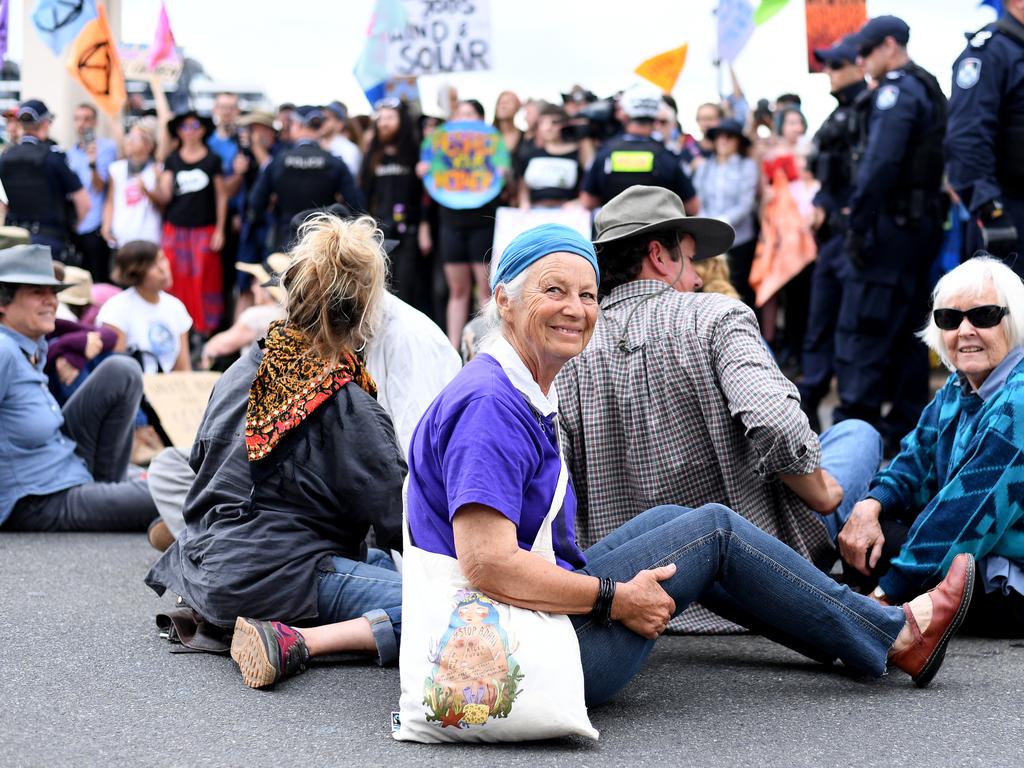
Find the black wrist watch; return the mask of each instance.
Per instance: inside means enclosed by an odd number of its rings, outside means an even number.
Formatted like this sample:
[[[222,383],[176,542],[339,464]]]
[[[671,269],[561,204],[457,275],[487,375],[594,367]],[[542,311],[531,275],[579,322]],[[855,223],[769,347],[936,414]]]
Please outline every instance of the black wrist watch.
[[[89,164],[89,168],[92,170],[96,170],[97,166],[96,162],[90,162]]]

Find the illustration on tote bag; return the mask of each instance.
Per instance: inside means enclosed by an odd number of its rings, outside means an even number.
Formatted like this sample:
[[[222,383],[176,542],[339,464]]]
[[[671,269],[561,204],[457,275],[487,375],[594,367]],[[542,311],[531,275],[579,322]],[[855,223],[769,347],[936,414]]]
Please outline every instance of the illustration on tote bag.
[[[486,723],[488,719],[508,717],[524,676],[513,656],[514,649],[500,623],[499,605],[479,592],[468,590],[458,590],[448,627],[429,657],[434,666],[431,675],[426,679],[424,701],[430,712],[425,718],[444,727],[466,728]]]

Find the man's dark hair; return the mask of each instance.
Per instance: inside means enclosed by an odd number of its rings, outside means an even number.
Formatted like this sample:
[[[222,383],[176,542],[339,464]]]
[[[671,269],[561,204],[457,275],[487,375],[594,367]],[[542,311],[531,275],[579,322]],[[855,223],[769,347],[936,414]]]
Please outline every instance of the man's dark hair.
[[[803,106],[801,98],[798,94],[789,93],[785,93],[776,98],[776,108],[784,107],[786,105],[793,105],[797,107]]]
[[[0,282],[0,306],[7,306],[13,302],[18,289],[21,285],[12,283],[4,283]]]
[[[161,249],[155,244],[147,241],[135,240],[124,244],[117,252],[115,259],[115,264],[118,282],[134,287],[141,285],[149,268],[157,261]]]
[[[568,119],[568,114],[562,106],[545,103],[540,109],[538,113],[538,117],[546,117],[550,116],[557,117],[560,121],[564,121]]]
[[[89,103],[83,102],[76,105],[75,110],[84,109],[89,110],[92,114],[94,119],[98,118],[98,112],[95,106]]]
[[[724,110],[720,104],[711,102],[707,102],[698,106],[697,111],[698,112],[702,109],[709,107],[715,110],[719,118],[724,120],[725,114]]]
[[[669,232],[652,233],[629,238],[597,247],[601,272],[601,282],[598,296],[602,298],[619,286],[634,281],[641,270],[643,262],[647,255],[650,242],[657,241],[670,255],[671,261],[677,261],[681,254],[677,249],[680,238],[677,233]]]

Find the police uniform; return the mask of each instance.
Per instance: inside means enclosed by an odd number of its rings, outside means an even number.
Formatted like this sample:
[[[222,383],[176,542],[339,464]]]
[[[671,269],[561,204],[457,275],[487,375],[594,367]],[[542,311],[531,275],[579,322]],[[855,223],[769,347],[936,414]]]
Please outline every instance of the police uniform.
[[[968,210],[989,229],[1002,229],[1010,235],[998,247],[989,247],[1024,278],[1024,24],[1006,13],[1000,20],[974,34],[954,65],[946,143],[949,181]],[[971,252],[984,244],[978,236],[972,239]],[[1016,228],[1015,242],[1010,224]]]
[[[599,199],[602,205],[626,189],[635,185],[658,186],[669,189],[674,192],[685,202],[695,197],[696,193],[692,183],[682,168],[678,158],[661,143],[653,138],[632,134],[625,132],[607,141],[598,152],[583,182],[583,191]]]
[[[871,105],[870,93],[863,79],[832,93],[839,104],[824,122],[814,137],[814,154],[810,169],[820,186],[813,203],[825,212],[825,220],[817,232],[818,254],[813,271],[808,319],[802,354],[802,376],[798,384],[802,406],[817,430],[817,405],[829,390],[834,372],[834,340],[843,284],[849,268],[844,246],[847,227],[847,210],[852,193],[857,145],[860,131]],[[857,59],[857,50],[848,37],[831,48],[814,51],[820,62],[852,64]]]
[[[927,350],[915,334],[926,318],[929,271],[940,245],[944,215],[942,185],[946,101],[935,78],[912,62],[886,74],[873,94],[864,143],[851,194],[846,253],[851,262],[840,305],[835,341],[835,362],[840,403],[833,414],[836,421],[856,417],[874,424],[891,444],[913,429],[929,396]],[[861,38],[874,23],[889,19],[902,25],[904,44],[909,36],[907,25],[891,16],[870,20],[857,37]],[[879,413],[884,400],[892,401],[892,409],[883,421]],[[894,32],[875,30],[875,44]]]
[[[82,182],[69,166],[64,152],[49,142],[42,141],[33,136],[24,136],[17,145],[10,148],[0,158],[0,179],[8,198],[7,224],[24,228],[30,232],[32,242],[49,246],[54,259],[63,260],[65,256],[74,221],[74,213],[67,196],[82,189]]]
[[[276,198],[272,212],[274,218],[272,250],[286,250],[290,239],[290,222],[293,216],[303,210],[327,207],[338,201],[339,195],[349,207],[361,210],[364,206],[363,200],[350,172],[343,161],[320,147],[316,141],[302,140],[277,155],[260,175],[250,196],[249,206],[252,213],[258,215],[266,211],[272,195]]]

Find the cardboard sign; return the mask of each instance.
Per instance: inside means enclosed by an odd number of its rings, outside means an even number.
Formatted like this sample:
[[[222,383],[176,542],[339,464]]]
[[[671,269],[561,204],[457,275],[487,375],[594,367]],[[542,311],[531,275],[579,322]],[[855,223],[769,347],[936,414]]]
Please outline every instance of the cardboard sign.
[[[812,73],[824,71],[823,65],[816,61],[814,54],[815,49],[829,48],[843,37],[859,30],[867,20],[866,0],[806,0],[805,10],[806,18],[808,71]]]
[[[214,372],[170,372],[144,375],[144,393],[155,411],[165,432],[175,448],[191,448],[204,414],[214,385],[222,374]]]
[[[498,196],[505,184],[505,175],[510,167],[509,153],[500,132],[492,126],[478,121],[455,121],[437,128],[421,145],[421,161],[429,164],[429,172],[423,181],[430,196],[446,207],[456,209],[473,209],[486,204]]]
[[[389,34],[387,57],[387,72],[390,77],[416,77],[422,75],[463,71],[486,71],[492,68],[492,54],[489,0],[403,0],[407,23],[403,29]]]
[[[577,231],[590,241],[592,230],[592,212],[581,207],[559,208],[539,208],[527,209],[500,207],[497,209],[491,261],[491,271],[496,269],[504,250],[515,237],[527,230],[539,225],[552,223],[565,225]]]
[[[159,62],[155,69],[150,69],[148,65],[150,50],[148,46],[133,44],[121,44],[117,46],[121,61],[125,79],[130,80],[150,82],[155,74],[165,86],[172,86],[176,85],[182,73],[184,58],[182,49],[176,47],[172,57]]]

